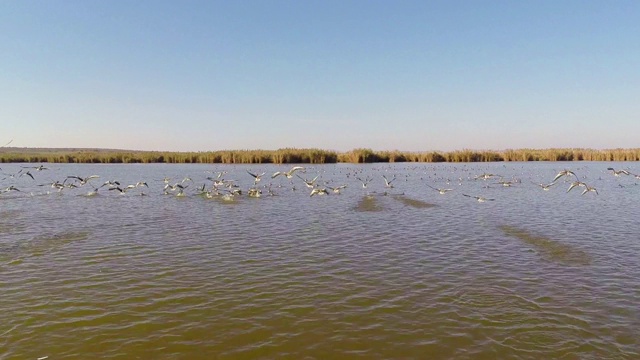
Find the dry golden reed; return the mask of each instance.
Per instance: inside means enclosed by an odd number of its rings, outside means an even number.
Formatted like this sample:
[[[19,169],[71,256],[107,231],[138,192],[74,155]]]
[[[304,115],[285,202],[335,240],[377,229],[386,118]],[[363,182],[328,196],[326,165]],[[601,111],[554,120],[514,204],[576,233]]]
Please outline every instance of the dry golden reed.
[[[230,150],[198,152],[136,151],[100,149],[50,149],[28,148],[0,148],[0,162],[5,163],[25,162],[36,163],[211,163],[234,164],[256,164],[265,163],[286,164],[303,163],[312,164],[335,163],[416,162],[432,163],[437,162],[489,162],[512,161],[640,161],[640,149],[608,149],[602,150],[575,148],[539,149],[510,149],[498,151],[488,150],[459,150],[447,152],[430,151],[424,152],[382,151],[360,148],[345,152],[317,149],[302,149],[288,148],[273,150]]]

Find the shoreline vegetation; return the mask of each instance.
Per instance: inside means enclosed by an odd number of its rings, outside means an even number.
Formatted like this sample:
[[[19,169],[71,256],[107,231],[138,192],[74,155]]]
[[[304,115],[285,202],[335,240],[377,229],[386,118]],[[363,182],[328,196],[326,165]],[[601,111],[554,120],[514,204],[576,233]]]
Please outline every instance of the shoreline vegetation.
[[[0,152],[0,163],[103,163],[107,164],[120,163],[184,163],[251,164],[267,163],[282,164],[304,163],[309,164],[338,163],[374,163],[397,162],[419,162],[424,163],[457,162],[564,161],[640,161],[640,148],[626,149],[607,149],[603,150],[572,148],[538,149],[511,149],[498,151],[488,150],[459,150],[446,152],[436,151],[414,152],[396,151],[376,151],[369,149],[359,148],[345,152],[317,149],[306,149],[286,148],[275,150],[234,150],[191,152],[141,151],[106,149],[67,148],[63,149],[47,148],[31,148],[1,147]]]

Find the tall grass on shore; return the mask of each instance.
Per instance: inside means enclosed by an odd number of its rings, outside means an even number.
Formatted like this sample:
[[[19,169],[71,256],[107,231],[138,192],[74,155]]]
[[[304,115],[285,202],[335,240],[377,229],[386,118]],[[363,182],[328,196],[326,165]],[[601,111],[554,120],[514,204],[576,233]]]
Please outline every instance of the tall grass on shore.
[[[255,164],[264,163],[287,164],[300,163],[317,164],[342,162],[347,163],[403,162],[488,162],[511,161],[640,161],[640,148],[628,149],[609,149],[605,150],[560,148],[552,149],[511,149],[499,151],[485,150],[459,150],[448,152],[431,151],[427,152],[379,151],[362,148],[340,153],[328,150],[287,148],[275,150],[232,150],[201,152],[173,152],[94,149],[60,149],[14,148],[0,148],[0,163],[24,162],[35,163],[211,163],[234,164]]]
[[[337,163],[337,152],[317,149],[294,149],[290,148],[274,150],[233,150],[202,152],[170,152],[148,151],[136,151],[97,149],[41,149],[19,148],[0,149],[0,162],[4,163],[17,162],[44,163],[211,163],[234,164],[279,163]]]

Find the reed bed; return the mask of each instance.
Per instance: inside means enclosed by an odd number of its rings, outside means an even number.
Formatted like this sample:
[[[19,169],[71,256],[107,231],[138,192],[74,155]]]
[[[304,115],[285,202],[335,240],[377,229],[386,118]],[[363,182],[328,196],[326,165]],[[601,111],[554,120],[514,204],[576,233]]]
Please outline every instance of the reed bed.
[[[27,148],[0,148],[0,163],[28,163],[209,163],[232,164],[257,164],[264,163],[287,164],[303,163],[310,164],[337,163],[416,162],[430,163],[441,162],[489,162],[512,161],[640,161],[640,148],[628,149],[608,149],[602,150],[577,148],[531,149],[511,149],[499,151],[487,150],[472,150],[466,149],[447,152],[430,151],[426,152],[376,151],[370,149],[360,148],[345,152],[317,149],[302,149],[288,148],[273,150],[231,150],[200,152],[177,152],[94,149],[49,149]]]

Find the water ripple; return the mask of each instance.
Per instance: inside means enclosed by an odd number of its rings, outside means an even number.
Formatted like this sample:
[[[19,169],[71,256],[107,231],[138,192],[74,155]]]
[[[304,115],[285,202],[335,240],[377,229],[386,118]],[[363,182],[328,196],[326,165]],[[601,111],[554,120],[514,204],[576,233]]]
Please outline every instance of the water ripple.
[[[96,173],[125,182],[149,179],[149,196],[81,196],[86,190],[29,197],[1,197],[0,231],[0,358],[111,359],[359,358],[368,359],[407,358],[452,359],[505,358],[640,359],[639,264],[637,193],[601,176],[596,162],[583,172],[598,185],[600,195],[568,193],[559,187],[546,192],[528,184],[553,178],[565,164],[533,164],[397,164],[309,166],[306,172],[329,184],[349,184],[341,193],[311,198],[303,185],[293,192],[289,180],[276,179],[272,188],[278,195],[258,198],[208,199],[190,193],[183,198],[161,195],[162,179],[166,176],[204,182],[211,165],[94,166],[62,165],[48,174],[54,179],[63,175]],[[472,177],[487,172],[524,179],[510,188]],[[243,166],[218,166],[245,188],[252,185]],[[398,175],[393,194],[385,195],[381,174]],[[497,199],[483,204],[462,196],[463,192]],[[443,196],[427,188],[426,184],[454,189]],[[374,178],[366,190],[353,177]],[[277,169],[275,165],[263,165],[264,171]]]

